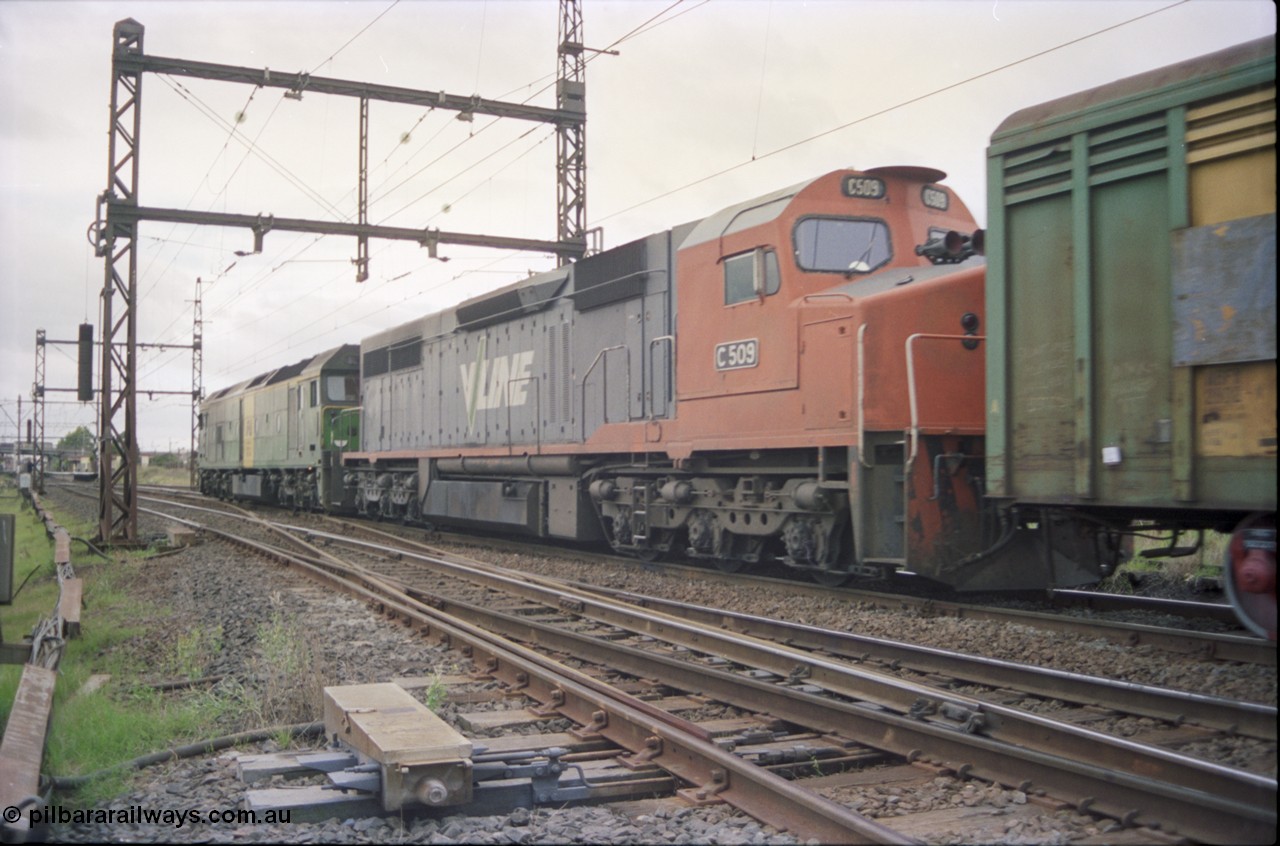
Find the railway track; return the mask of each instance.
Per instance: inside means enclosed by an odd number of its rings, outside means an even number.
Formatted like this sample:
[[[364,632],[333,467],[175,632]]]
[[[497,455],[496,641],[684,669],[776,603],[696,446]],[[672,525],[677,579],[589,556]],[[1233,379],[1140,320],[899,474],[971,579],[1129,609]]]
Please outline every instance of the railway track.
[[[1265,740],[1276,740],[1275,711],[1273,707],[1066,672],[866,636],[709,607],[578,582],[541,578],[526,574],[520,579],[558,591],[570,589],[613,599],[637,607],[658,611],[679,619],[713,627],[719,631],[762,639],[875,667],[881,672],[914,674],[929,679],[932,684],[952,686],[981,685],[1007,699],[1012,693],[1096,708],[1091,720],[1107,718],[1107,711],[1152,717],[1180,725],[1190,723]],[[343,531],[369,534],[397,546],[387,548],[390,554],[398,554],[406,545],[430,557],[440,555],[433,546],[416,543],[359,524],[340,522]],[[472,567],[488,568],[483,562],[451,556]],[[325,534],[326,539],[342,542],[347,539]]]
[[[988,621],[1095,638],[1130,647],[1148,647],[1166,652],[1276,667],[1276,644],[1248,634],[1240,626],[1229,605],[1077,590],[1056,590],[1047,595],[1021,597],[1020,603],[1036,605],[1038,610],[1000,604],[954,601],[929,592],[902,593],[879,588],[818,586],[805,582],[743,572],[726,573],[710,568],[657,560],[643,565],[656,573],[667,573],[736,587],[749,586],[795,595],[826,599],[836,597],[858,607],[914,611],[923,616]],[[459,546],[503,552],[522,552],[530,549],[527,543],[464,535],[443,534],[433,531],[426,533],[446,548]],[[635,565],[635,560],[576,548],[568,554],[577,559],[613,566]],[[410,539],[424,534],[419,529],[392,530],[377,524],[347,521],[354,531],[384,532],[388,536]],[[181,489],[150,488],[154,494],[209,505],[210,499]],[[1179,620],[1211,622],[1214,629],[1207,630],[1180,624]],[[1114,619],[1115,615],[1136,616],[1142,620]]]
[[[852,604],[896,610],[914,610],[921,615],[976,620],[988,620],[1010,625],[1026,625],[1039,629],[1104,638],[1111,642],[1135,647],[1146,646],[1170,652],[1271,666],[1276,665],[1276,644],[1249,635],[1203,631],[1166,625],[1105,619],[1092,614],[1086,616],[953,601],[926,596],[853,588],[830,588],[742,573],[728,574],[680,565],[656,565],[673,573],[695,575],[701,579],[732,585],[753,585],[818,598],[838,597]],[[1171,600],[1091,594],[1093,598],[1080,600],[1084,607],[1095,607],[1105,612],[1141,610],[1156,615],[1182,617],[1206,616],[1221,620],[1224,606]],[[1061,609],[1074,609],[1082,606],[1059,597],[1057,604]]]
[[[766,622],[666,604],[660,612],[635,596],[615,596],[524,575],[513,576],[474,561],[449,561],[382,542],[375,546],[304,525],[288,530],[311,549],[287,555],[293,563],[346,585],[385,611],[482,652],[481,667],[539,698],[543,708],[601,729],[614,719],[614,706],[596,699],[591,706],[569,703],[561,681],[533,681],[530,657],[498,657],[491,642],[475,643],[476,631],[452,629],[439,615],[519,641],[643,679],[659,679],[674,690],[766,715],[760,725],[783,724],[782,732],[744,733],[729,741],[690,729],[679,716],[664,724],[690,733],[679,735],[623,730],[632,753],[667,768],[668,744],[681,750],[681,767],[668,771],[697,786],[693,790],[747,807],[767,822],[799,831],[787,807],[811,807],[791,795],[775,810],[751,789],[730,792],[755,778],[715,756],[689,764],[690,737],[721,750],[734,748],[734,762],[774,762],[798,729],[809,729],[803,746],[813,761],[786,764],[794,772],[847,765],[887,753],[950,774],[1018,787],[1135,826],[1157,825],[1197,839],[1246,842],[1274,829],[1275,780],[1085,728],[1125,712],[1182,724],[1174,732],[1244,734],[1274,741],[1275,709],[1232,705],[1224,700],[1102,684],[977,660],[961,670],[960,657],[927,651],[871,652],[903,647],[847,639],[839,643],[801,627],[780,628],[768,633],[789,645],[764,640]],[[1026,697],[1073,701],[1073,721],[1049,719],[1005,704]],[[887,832],[840,821],[841,814],[817,801],[830,825],[848,826],[837,838],[880,838]],[[342,545],[357,565],[337,559],[318,545]],[[957,684],[985,686],[986,692],[960,692]],[[872,662],[894,667],[894,673],[867,669]],[[651,720],[659,718],[648,706],[637,708]],[[1224,836],[1223,819],[1235,826]]]

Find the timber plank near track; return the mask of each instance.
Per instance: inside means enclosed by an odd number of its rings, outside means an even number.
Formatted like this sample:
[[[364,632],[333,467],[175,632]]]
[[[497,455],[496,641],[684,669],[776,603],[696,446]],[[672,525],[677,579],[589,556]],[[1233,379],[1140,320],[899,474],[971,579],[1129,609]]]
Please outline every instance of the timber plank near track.
[[[6,809],[6,819],[2,822],[4,842],[25,842],[30,828],[29,809],[40,807],[39,780],[46,737],[51,719],[58,664],[62,654],[62,639],[77,637],[80,632],[80,614],[83,602],[83,581],[75,576],[71,564],[71,536],[43,507],[37,494],[29,495],[32,506],[53,543],[53,558],[59,585],[59,599],[53,613],[55,637],[36,638],[29,661],[24,666],[0,747],[0,805]],[[16,820],[8,820],[9,809],[17,807],[22,811]],[[45,651],[51,643],[54,649]]]
[[[24,812],[16,822],[5,821],[6,828],[15,832],[26,832],[29,828],[29,816],[25,811],[26,803],[38,796],[40,771],[47,728],[51,712],[57,674],[55,670],[27,664],[24,668],[0,750],[0,806],[24,808]]]

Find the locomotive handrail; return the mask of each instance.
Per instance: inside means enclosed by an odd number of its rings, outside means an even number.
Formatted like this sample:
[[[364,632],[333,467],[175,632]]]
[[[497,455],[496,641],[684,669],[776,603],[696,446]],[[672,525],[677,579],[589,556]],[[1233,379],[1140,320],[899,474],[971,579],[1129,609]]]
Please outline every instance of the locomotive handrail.
[[[594,369],[609,352],[620,350],[626,351],[626,379],[627,389],[628,419],[630,419],[629,409],[631,380],[630,359],[630,348],[625,344],[608,347],[601,349],[585,373],[582,380],[581,407],[581,416],[582,436],[584,440],[587,436],[586,429],[586,402],[587,396],[586,385],[589,378]],[[608,413],[607,372],[607,366],[604,371],[603,388],[603,423],[610,423]]]
[[[857,364],[856,377],[857,383],[855,387],[857,399],[857,446],[859,461],[865,467],[869,469],[874,465],[866,461],[864,448],[865,426],[865,336],[867,324],[862,323],[859,328],[857,338]]]
[[[816,293],[807,294],[802,297],[802,302],[806,303],[812,300],[827,298],[835,298],[850,302],[855,302],[855,298],[848,294],[843,292],[820,292]]]
[[[857,366],[854,372],[857,412],[856,449],[859,463],[868,470],[874,466],[865,457],[865,339],[867,324],[861,323],[858,330],[856,343],[857,357]],[[855,561],[864,561],[865,529],[864,509],[856,506],[852,510],[854,553]],[[858,481],[858,490],[862,490],[860,476],[855,476],[851,466],[849,477],[850,484]]]
[[[918,451],[919,429],[918,400],[914,373],[913,342],[920,339],[961,340],[959,341],[972,340],[978,341],[985,340],[985,335],[964,335],[929,333],[914,333],[905,340],[905,348],[910,414],[910,426],[909,433],[911,445],[905,468],[910,468]]]
[[[652,399],[653,387],[653,375],[656,368],[652,367],[653,361],[653,349],[656,344],[661,342],[665,342],[669,343],[671,351],[671,368],[674,373],[676,365],[676,338],[674,334],[658,336],[649,341],[649,357],[650,365],[649,369],[650,377],[650,396]],[[649,410],[648,419],[655,419],[654,408],[654,404],[651,400]],[[664,409],[668,404],[664,402]]]

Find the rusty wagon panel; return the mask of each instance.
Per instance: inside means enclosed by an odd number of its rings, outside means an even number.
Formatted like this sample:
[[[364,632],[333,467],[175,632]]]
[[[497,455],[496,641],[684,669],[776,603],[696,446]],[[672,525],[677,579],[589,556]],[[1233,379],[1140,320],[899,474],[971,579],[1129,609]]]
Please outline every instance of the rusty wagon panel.
[[[990,243],[1000,246],[988,256],[988,475],[991,495],[1028,502],[1104,508],[1133,508],[1132,517],[1159,511],[1200,512],[1207,523],[1235,512],[1274,509],[1276,494],[1275,317],[1275,41],[1264,39],[1018,112],[997,129],[989,149]]]

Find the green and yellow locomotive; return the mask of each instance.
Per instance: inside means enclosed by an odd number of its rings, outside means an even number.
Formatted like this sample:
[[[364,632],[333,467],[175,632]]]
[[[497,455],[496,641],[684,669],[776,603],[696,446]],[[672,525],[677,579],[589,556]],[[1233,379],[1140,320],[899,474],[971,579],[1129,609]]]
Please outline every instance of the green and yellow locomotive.
[[[343,507],[343,489],[339,463],[341,451],[359,448],[359,347],[345,345],[289,365],[281,367],[212,394],[202,403],[200,415],[200,492],[225,498],[250,499],[309,509]]]

